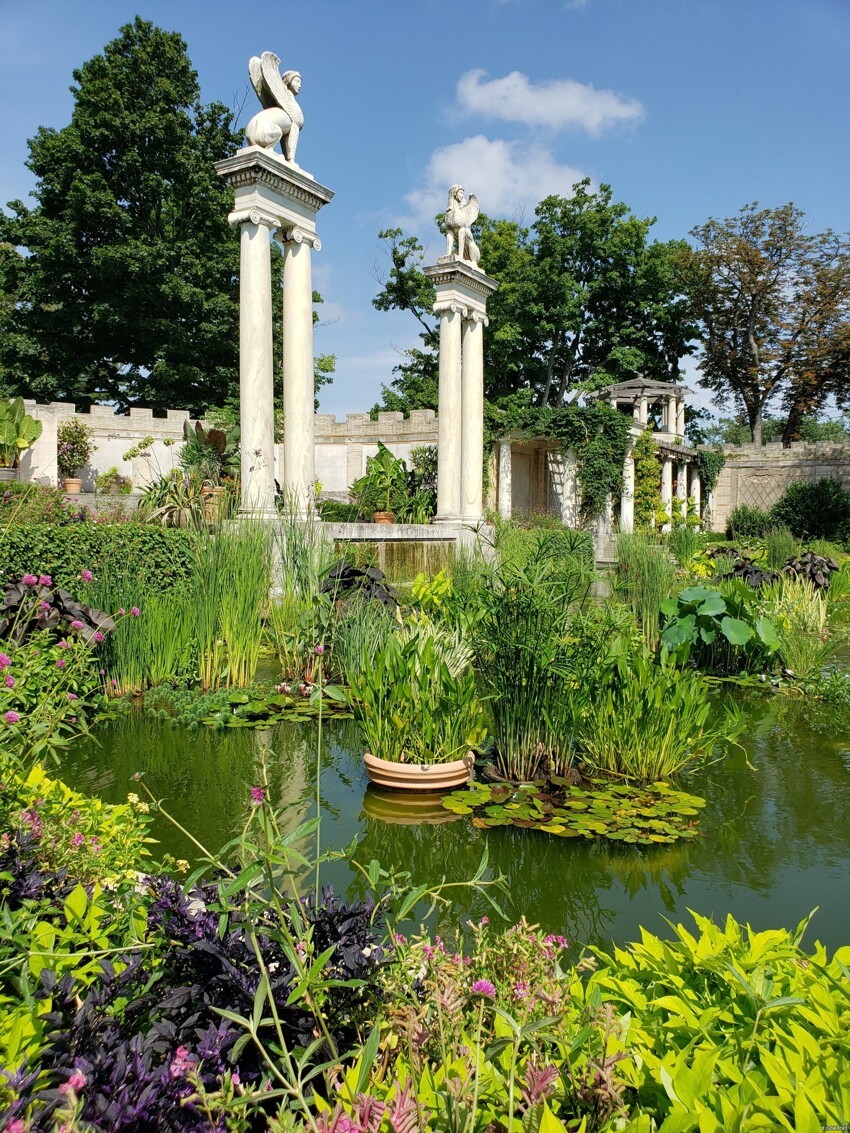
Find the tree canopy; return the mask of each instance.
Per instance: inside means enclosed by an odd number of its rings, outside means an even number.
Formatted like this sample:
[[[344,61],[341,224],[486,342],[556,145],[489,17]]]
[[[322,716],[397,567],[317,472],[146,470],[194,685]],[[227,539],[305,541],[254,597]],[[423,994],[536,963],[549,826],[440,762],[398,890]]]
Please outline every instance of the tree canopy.
[[[604,185],[594,192],[586,180],[575,185],[571,197],[550,196],[538,204],[532,226],[480,216],[475,230],[483,267],[501,286],[488,302],[489,329],[485,339],[485,395],[491,403],[521,402],[543,408],[564,406],[573,391],[595,389],[641,372],[653,380],[675,381],[693,331],[687,301],[680,292],[674,264],[684,245],[648,241],[654,219],[634,217],[626,205],[613,201],[611,187]],[[434,289],[422,271],[423,249],[419,241],[396,228],[380,233],[389,248],[390,270],[374,303],[377,309],[406,309],[419,321],[422,345],[411,351],[397,369],[397,378],[383,390],[384,407],[392,409],[435,407],[437,390],[436,325],[431,312]]]
[[[11,214],[0,214],[1,280],[6,302],[0,309],[0,380],[8,393],[73,400],[82,405],[101,400],[155,407],[182,407],[198,412],[223,399],[236,380],[238,340],[238,243],[227,222],[231,192],[216,174],[212,163],[230,154],[239,141],[230,112],[222,103],[203,104],[182,37],[136,17],[105,49],[74,73],[74,108],[70,124],[59,131],[42,127],[31,141],[28,165],[37,178],[34,207],[11,201]]]
[[[761,443],[766,406],[774,399],[781,399],[786,415],[782,437],[785,442],[801,438],[804,420],[820,410],[830,394],[846,399],[850,372],[850,240],[829,230],[818,235],[805,232],[805,213],[790,203],[774,209],[759,209],[756,203],[744,206],[736,216],[722,220],[712,219],[691,231],[697,246],[684,249],[678,257],[678,272],[700,323],[702,385],[714,392],[719,405],[730,402],[745,415],[753,441]]]

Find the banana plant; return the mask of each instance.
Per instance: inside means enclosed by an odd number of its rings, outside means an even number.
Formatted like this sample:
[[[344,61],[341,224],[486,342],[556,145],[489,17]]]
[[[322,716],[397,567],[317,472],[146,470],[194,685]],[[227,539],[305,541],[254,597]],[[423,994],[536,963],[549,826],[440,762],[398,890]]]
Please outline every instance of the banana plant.
[[[42,423],[26,413],[23,398],[19,397],[8,401],[0,400],[0,467],[11,468],[17,467],[20,454],[32,445],[41,435],[43,427]]]

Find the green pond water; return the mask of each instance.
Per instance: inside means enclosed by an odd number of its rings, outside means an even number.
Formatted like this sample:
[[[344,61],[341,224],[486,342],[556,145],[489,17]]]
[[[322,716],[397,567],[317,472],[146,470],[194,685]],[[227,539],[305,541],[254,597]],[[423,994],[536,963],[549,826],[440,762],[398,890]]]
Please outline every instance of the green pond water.
[[[683,782],[684,788],[708,799],[701,817],[702,836],[694,842],[648,849],[554,837],[516,828],[475,829],[467,818],[443,813],[434,798],[408,804],[368,788],[355,728],[347,721],[324,722],[321,760],[322,847],[342,848],[359,836],[356,858],[410,870],[415,882],[462,881],[473,874],[486,845],[492,873],[502,872],[508,887],[498,898],[511,921],[522,916],[567,936],[574,946],[636,940],[640,925],[664,935],[664,919],[688,921],[687,909],[720,918],[729,913],[757,929],[794,925],[818,905],[807,942],[819,938],[831,949],[850,942],[850,735],[821,734],[811,726],[810,709],[777,696],[743,701],[748,723],[744,754],[738,752]],[[130,777],[140,770],[154,795],[205,845],[214,850],[240,831],[246,819],[250,787],[258,781],[262,748],[267,749],[273,796],[291,830],[316,813],[317,725],[283,724],[265,730],[186,730],[136,713],[98,730],[97,736],[75,744],[63,765],[63,777],[74,787],[118,803],[138,787]],[[442,927],[493,912],[469,890],[457,889]],[[356,873],[346,861],[324,865],[321,881],[352,897],[364,895]],[[158,815],[153,829],[162,849],[189,859],[198,856],[189,842]]]

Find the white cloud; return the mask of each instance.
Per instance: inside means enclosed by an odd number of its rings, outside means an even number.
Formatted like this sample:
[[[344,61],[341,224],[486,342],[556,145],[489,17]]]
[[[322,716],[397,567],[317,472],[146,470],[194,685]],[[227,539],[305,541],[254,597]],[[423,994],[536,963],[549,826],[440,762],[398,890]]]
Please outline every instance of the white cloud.
[[[492,140],[482,135],[477,135],[434,151],[429,161],[422,186],[406,196],[417,223],[426,224],[433,221],[434,214],[444,210],[449,186],[459,183],[478,195],[483,210],[491,216],[510,216],[524,210],[529,211],[544,197],[550,194],[569,195],[572,186],[586,175],[579,170],[557,162],[549,150],[538,144],[524,144],[516,141]]]
[[[570,127],[582,129],[592,135],[597,135],[618,124],[633,124],[644,118],[644,108],[639,101],[608,90],[598,90],[589,84],[583,84],[571,79],[562,79],[534,84],[522,73],[514,71],[502,78],[487,80],[485,70],[475,69],[464,74],[458,81],[457,94],[460,110],[466,115],[479,114],[506,121],[559,129]]]

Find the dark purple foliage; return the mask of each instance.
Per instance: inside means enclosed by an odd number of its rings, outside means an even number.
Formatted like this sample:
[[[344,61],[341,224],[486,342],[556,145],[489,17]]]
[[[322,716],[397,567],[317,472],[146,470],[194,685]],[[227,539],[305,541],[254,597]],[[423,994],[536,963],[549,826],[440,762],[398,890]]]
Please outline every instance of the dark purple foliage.
[[[195,1072],[206,1090],[215,1091],[224,1072],[237,1071],[243,1084],[258,1083],[268,1074],[252,1042],[236,1044],[244,1032],[215,1011],[219,1007],[250,1018],[260,973],[246,924],[233,911],[225,917],[216,885],[203,885],[186,892],[171,878],[149,879],[154,897],[149,909],[149,936],[159,943],[156,949],[122,957],[123,971],[105,962],[95,983],[81,991],[67,975],[59,982],[52,972],[43,973],[41,996],[52,1000],[40,1062],[48,1084],[21,1068],[14,1083],[17,1097],[9,1116],[30,1117],[33,1131],[52,1130],[62,1087],[74,1073],[85,1076],[86,1085],[80,1092],[83,1122],[103,1133],[210,1129],[208,1118],[183,1101],[194,1091],[186,1073]],[[375,994],[373,978],[380,956],[372,926],[372,909],[366,905],[346,906],[328,890],[318,905],[306,903],[316,954],[334,945],[330,976],[339,980],[364,980],[364,987],[329,989],[324,1007],[328,1028],[340,1050],[355,1042],[357,1021],[368,1011]],[[286,1041],[292,1048],[305,1045],[316,1037],[316,1024],[303,1002],[286,1005],[296,976],[279,942],[279,928],[270,917],[255,925]],[[266,1118],[258,1111],[256,1129],[265,1128]]]

